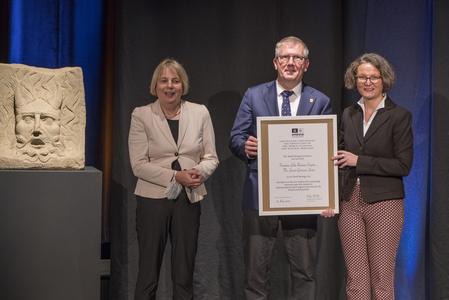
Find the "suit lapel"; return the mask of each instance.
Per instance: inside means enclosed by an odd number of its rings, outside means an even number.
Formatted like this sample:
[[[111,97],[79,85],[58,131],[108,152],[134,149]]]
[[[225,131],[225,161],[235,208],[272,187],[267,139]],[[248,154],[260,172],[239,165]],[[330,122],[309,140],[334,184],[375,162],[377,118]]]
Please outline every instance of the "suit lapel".
[[[177,149],[177,146],[171,133],[168,123],[160,106],[159,100],[158,100],[154,103],[155,108],[155,112],[157,117],[155,118],[156,122],[155,121],[156,125],[162,134],[171,145]]]
[[[298,109],[297,112],[297,116],[302,115],[309,115],[312,108],[315,103],[316,99],[312,94],[309,88],[303,83],[302,87],[301,96]]]
[[[272,80],[267,86],[266,92],[264,95],[263,100],[265,103],[267,107],[268,116],[279,116],[279,112],[277,100],[276,82]]]
[[[358,104],[354,104],[353,109],[353,111],[351,115],[351,123],[355,130],[357,139],[360,144],[363,144],[363,138],[364,140],[363,133],[363,112],[362,112],[360,107],[358,107]]]
[[[389,119],[390,115],[388,112],[394,105],[391,100],[387,97],[386,101],[385,102],[385,107],[379,110],[376,114],[368,130],[365,135],[364,139],[365,139],[366,142],[370,137],[372,137],[375,132]]]
[[[179,123],[178,143],[177,141],[178,147],[181,145],[187,131],[187,126],[189,123],[188,121],[189,117],[189,113],[187,105],[186,105],[184,100],[181,100],[181,109]]]
[[[389,116],[389,114],[387,113],[385,113],[385,109],[380,109],[377,113],[367,131],[364,138],[365,139],[365,143],[370,137],[372,137],[375,132],[388,120]]]

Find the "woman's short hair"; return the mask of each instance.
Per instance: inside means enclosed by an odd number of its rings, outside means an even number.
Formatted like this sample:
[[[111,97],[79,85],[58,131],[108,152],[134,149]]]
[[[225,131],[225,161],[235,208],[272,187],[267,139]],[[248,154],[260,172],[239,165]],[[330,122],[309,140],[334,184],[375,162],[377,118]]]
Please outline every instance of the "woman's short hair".
[[[385,58],[378,54],[374,53],[366,53],[355,59],[346,70],[344,78],[345,87],[349,89],[354,89],[356,86],[356,81],[357,69],[360,65],[365,63],[369,63],[375,67],[379,70],[383,85],[383,92],[386,92],[391,89],[395,81],[395,74],[393,69],[389,62]]]
[[[159,64],[154,70],[150,84],[150,93],[155,96],[157,96],[156,91],[157,82],[163,70],[167,68],[171,68],[176,72],[180,79],[182,84],[183,90],[182,95],[187,94],[189,89],[189,80],[186,72],[183,66],[179,62],[171,58],[167,58],[162,61]]]
[[[286,37],[277,42],[275,48],[275,57],[278,57],[280,54],[280,48],[285,44],[295,44],[293,45],[299,44],[303,46],[303,53],[302,55],[306,58],[308,58],[309,52],[309,50],[307,46],[304,41],[303,42],[300,38],[293,36],[290,36]]]

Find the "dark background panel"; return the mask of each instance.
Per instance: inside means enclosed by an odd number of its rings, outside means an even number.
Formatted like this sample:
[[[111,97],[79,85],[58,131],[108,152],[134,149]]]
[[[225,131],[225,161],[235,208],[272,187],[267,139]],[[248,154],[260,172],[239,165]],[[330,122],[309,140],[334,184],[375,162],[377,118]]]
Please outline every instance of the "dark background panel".
[[[449,145],[449,123],[447,119],[449,112],[449,4],[448,1],[434,0],[433,65],[433,89],[432,93],[433,97],[432,118],[433,129],[431,133],[432,141],[432,154],[431,158],[432,166],[432,183],[430,207],[429,222],[429,244],[430,246],[428,251],[430,276],[427,277],[428,290],[427,295],[428,299],[449,299],[449,241],[448,237],[449,227],[449,186],[447,183],[449,176],[449,157],[448,153]]]
[[[304,81],[331,96],[336,112],[340,108],[342,85],[342,35],[341,2],[328,0],[312,1],[240,1],[232,0],[215,2],[201,1],[172,1],[168,3],[160,1],[143,1],[121,2],[117,11],[117,77],[114,125],[115,133],[113,171],[116,182],[126,190],[127,198],[119,208],[127,210],[127,236],[113,236],[113,244],[118,243],[129,252],[126,260],[117,262],[127,270],[128,296],[130,300],[134,289],[138,254],[135,227],[135,200],[132,194],[135,183],[129,164],[126,145],[131,111],[134,107],[147,104],[152,98],[148,93],[149,80],[156,65],[165,57],[174,57],[185,66],[191,81],[191,89],[185,99],[207,105],[213,121],[220,164],[214,175],[207,183],[208,197],[203,201],[198,252],[195,275],[195,294],[198,299],[242,299],[244,266],[242,257],[241,234],[241,190],[245,173],[245,165],[230,154],[228,147],[229,133],[237,110],[244,92],[250,86],[272,80],[277,76],[273,64],[275,43],[284,36],[295,35],[303,39],[310,49],[311,64]],[[320,223],[321,241],[318,278],[320,285],[319,293],[322,300],[340,292],[344,279],[342,261],[335,221]],[[285,299],[288,291],[288,265],[282,243],[277,243],[273,265],[273,299]],[[170,297],[170,272],[161,273],[160,299]],[[163,270],[168,270],[169,264],[165,262]]]
[[[73,300],[81,300],[100,299],[100,287],[102,266],[100,259],[101,203],[101,172],[95,168],[89,167],[84,170],[69,171],[65,170],[0,170],[1,199],[0,204],[0,235],[2,242],[0,249],[0,262],[2,269],[0,284],[0,298],[14,300],[58,300],[62,299]]]

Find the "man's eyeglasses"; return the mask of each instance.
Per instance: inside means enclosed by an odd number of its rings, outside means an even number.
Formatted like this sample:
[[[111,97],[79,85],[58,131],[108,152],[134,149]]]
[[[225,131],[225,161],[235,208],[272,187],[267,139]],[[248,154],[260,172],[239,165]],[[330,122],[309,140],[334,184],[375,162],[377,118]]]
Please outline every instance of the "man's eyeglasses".
[[[375,84],[381,80],[381,77],[377,76],[372,76],[368,77],[364,76],[356,76],[357,81],[360,83],[367,83],[368,81],[368,79],[371,83]]]
[[[296,63],[302,63],[307,58],[303,56],[291,55],[280,55],[282,56],[278,56],[277,58],[280,63],[284,64],[290,61],[290,59],[294,59],[292,60]]]

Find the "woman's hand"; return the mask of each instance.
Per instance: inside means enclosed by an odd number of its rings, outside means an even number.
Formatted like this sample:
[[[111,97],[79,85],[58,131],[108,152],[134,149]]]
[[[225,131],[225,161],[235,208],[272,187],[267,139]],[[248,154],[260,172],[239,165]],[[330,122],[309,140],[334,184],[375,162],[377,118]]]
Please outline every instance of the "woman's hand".
[[[188,170],[178,171],[175,176],[175,180],[184,186],[192,189],[196,188],[202,184],[204,180],[203,176],[201,174],[198,170],[194,169],[190,169]]]
[[[339,168],[343,168],[347,166],[355,167],[357,164],[358,156],[350,152],[342,150],[338,150],[336,155],[331,158],[334,162],[334,164],[338,166]]]
[[[327,208],[321,212],[321,216],[327,218],[334,217],[335,215],[335,213],[333,209],[331,208]]]

